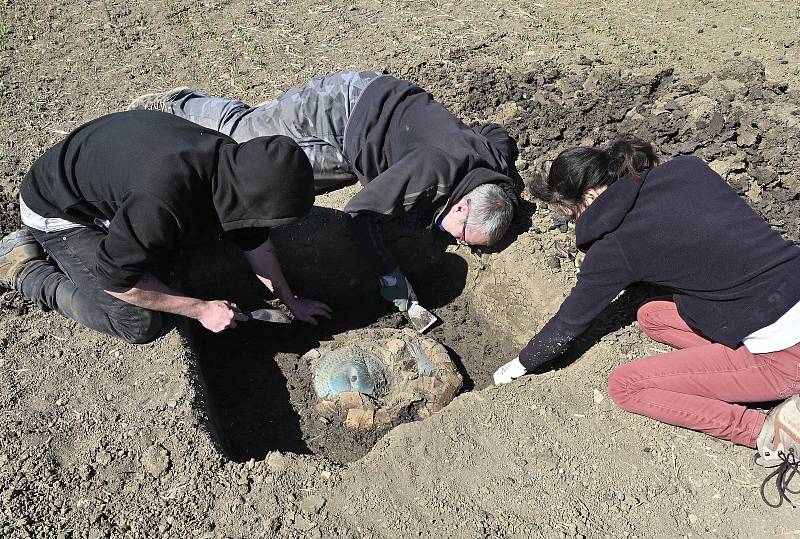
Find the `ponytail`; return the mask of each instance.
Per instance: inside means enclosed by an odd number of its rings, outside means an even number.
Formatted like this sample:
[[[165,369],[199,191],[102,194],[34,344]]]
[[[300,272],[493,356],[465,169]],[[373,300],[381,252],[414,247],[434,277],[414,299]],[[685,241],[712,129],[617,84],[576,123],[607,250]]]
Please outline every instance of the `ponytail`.
[[[576,209],[582,207],[586,192],[593,188],[610,185],[626,175],[638,179],[642,172],[657,165],[658,158],[652,145],[648,142],[631,135],[618,137],[607,149],[588,147],[574,147],[560,153],[545,173],[544,167],[539,170],[529,188],[532,195],[541,200],[558,205],[568,214],[574,214]]]
[[[626,135],[617,138],[605,151],[609,157],[608,174],[615,180],[628,175],[638,179],[641,172],[657,165],[659,160],[652,145],[648,142],[631,135]]]

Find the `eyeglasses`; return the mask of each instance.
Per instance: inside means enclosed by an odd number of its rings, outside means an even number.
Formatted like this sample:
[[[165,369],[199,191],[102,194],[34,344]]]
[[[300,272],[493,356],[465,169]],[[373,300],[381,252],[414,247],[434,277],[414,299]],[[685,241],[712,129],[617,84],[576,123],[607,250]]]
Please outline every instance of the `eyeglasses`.
[[[470,208],[470,199],[466,199],[467,210],[467,214],[464,219],[462,229],[461,236],[456,239],[456,244],[461,245],[468,246],[469,244],[466,240],[466,232],[467,224],[469,216]]]

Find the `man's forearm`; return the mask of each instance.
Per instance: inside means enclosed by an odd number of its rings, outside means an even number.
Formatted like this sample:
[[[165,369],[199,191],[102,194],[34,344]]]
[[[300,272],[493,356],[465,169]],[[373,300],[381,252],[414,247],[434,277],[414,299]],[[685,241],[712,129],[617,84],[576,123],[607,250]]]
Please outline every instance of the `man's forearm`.
[[[157,311],[175,314],[199,320],[207,302],[203,300],[190,297],[167,286],[153,275],[144,274],[134,287],[124,292],[105,291],[110,295],[128,303],[141,307]]]
[[[274,293],[289,309],[297,320],[312,324],[317,325],[316,317],[330,318],[331,310],[326,304],[317,301],[295,297],[284,276],[277,256],[275,252],[271,241],[267,240],[255,249],[243,252],[258,279]]]
[[[288,307],[295,299],[291,289],[282,271],[279,260],[276,254],[271,240],[267,240],[262,245],[251,251],[244,252],[249,264],[260,281],[277,297]]]

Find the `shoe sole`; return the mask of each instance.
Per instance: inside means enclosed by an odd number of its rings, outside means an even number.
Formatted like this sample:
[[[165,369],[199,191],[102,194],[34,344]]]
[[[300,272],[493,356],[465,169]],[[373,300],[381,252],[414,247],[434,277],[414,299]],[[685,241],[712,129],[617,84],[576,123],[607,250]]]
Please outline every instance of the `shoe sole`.
[[[191,89],[188,87],[176,87],[172,89],[167,91],[144,94],[134,99],[128,106],[126,110],[130,111],[133,110],[142,110],[142,102],[150,98],[158,96],[168,96],[173,93],[176,94],[184,90]],[[160,104],[163,106],[166,102]],[[146,110],[146,104],[144,108]]]
[[[16,248],[28,244],[36,243],[36,241],[30,233],[23,229],[19,229],[7,235],[0,240],[0,256],[4,256]]]
[[[771,460],[761,456],[757,451],[753,457],[753,462],[757,465],[766,468],[773,468],[779,466],[783,462],[781,459]]]

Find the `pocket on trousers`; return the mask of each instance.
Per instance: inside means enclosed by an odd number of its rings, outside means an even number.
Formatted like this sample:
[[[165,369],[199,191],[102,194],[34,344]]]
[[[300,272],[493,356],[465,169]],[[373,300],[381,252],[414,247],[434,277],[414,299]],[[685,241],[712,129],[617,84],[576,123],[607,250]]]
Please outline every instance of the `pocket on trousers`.
[[[781,375],[786,382],[779,394],[780,399],[784,399],[796,394],[800,393],[800,360],[794,355],[786,354],[781,357],[774,357],[782,352],[774,352],[769,354],[762,354],[765,358],[765,363],[769,365],[775,373]]]
[[[800,393],[800,362],[797,363],[794,379],[794,383],[786,390],[785,399],[793,395]]]

